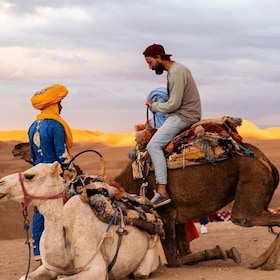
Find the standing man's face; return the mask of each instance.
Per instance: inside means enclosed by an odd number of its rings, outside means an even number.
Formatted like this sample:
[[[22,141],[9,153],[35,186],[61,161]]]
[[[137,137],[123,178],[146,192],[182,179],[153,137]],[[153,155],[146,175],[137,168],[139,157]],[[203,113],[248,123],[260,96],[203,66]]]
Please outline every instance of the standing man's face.
[[[58,102],[59,115],[61,113],[62,107],[61,102]]]
[[[164,65],[162,63],[160,58],[147,57],[145,58],[148,65],[151,70],[154,70],[157,75],[158,75],[162,74],[165,69],[164,70]]]

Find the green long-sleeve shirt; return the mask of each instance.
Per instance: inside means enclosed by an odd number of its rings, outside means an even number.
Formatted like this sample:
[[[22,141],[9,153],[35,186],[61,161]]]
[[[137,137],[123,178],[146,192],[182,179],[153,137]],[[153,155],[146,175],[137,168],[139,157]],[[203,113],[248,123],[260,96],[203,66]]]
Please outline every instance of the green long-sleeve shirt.
[[[151,107],[154,112],[163,112],[171,114],[175,114],[179,116],[182,120],[188,122],[190,125],[200,120],[201,118],[201,103],[199,93],[195,82],[189,69],[180,63],[174,62],[171,66],[168,71],[167,78],[167,85],[169,98],[167,102],[154,102]]]

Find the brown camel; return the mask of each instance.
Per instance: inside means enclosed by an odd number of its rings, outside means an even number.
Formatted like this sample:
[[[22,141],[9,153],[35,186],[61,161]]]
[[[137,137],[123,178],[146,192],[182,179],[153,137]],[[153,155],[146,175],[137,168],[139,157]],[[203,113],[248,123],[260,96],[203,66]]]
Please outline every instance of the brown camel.
[[[168,191],[172,200],[172,204],[157,208],[157,211],[166,222],[165,231],[166,231],[165,250],[169,264],[184,264],[191,260],[205,260],[211,258],[216,258],[219,254],[214,256],[206,251],[199,254],[193,254],[189,255],[190,251],[188,246],[185,242],[183,227],[186,221],[190,221],[214,212],[234,201],[231,214],[231,220],[234,224],[245,227],[260,226],[280,226],[280,215],[271,214],[268,210],[268,206],[274,193],[279,181],[279,174],[276,168],[259,149],[249,144],[242,143],[246,148],[256,154],[251,156],[241,155],[236,155],[226,160],[212,164],[197,165],[189,166],[184,169],[177,169],[169,170],[168,175],[169,186]],[[280,244],[278,236],[269,251],[250,266],[253,268],[261,267],[268,270],[274,269],[279,254],[276,249]],[[125,169],[114,179],[124,186],[127,192],[134,193],[138,191],[143,181],[141,180],[134,180],[131,175],[132,174],[131,163],[129,163]],[[156,189],[154,173],[150,172],[146,179],[151,189]],[[175,254],[179,248],[180,255]]]
[[[277,169],[259,149],[248,143],[242,143],[243,146],[253,152],[253,155],[237,154],[226,160],[210,164],[188,166],[184,169],[177,169],[169,170],[168,176],[169,188],[168,190],[172,200],[171,204],[156,209],[165,223],[165,229],[166,237],[164,243],[164,248],[167,258],[168,264],[172,266],[213,259],[224,259],[231,258],[238,262],[240,261],[238,254],[235,249],[224,251],[218,245],[216,248],[196,253],[191,253],[189,245],[186,241],[184,226],[187,221],[190,221],[214,212],[234,201],[232,208],[231,217],[232,222],[237,225],[246,227],[263,226],[271,227],[280,225],[280,215],[273,214],[268,211],[268,207],[279,181],[279,174]],[[264,254],[251,264],[250,268],[260,268],[264,270],[274,270],[279,256],[280,239],[278,234],[274,241]],[[132,175],[131,161],[127,166],[115,179],[119,183],[130,193],[138,193],[143,180],[134,180]],[[153,172],[150,172],[146,179],[150,189],[156,189],[155,179]],[[21,144],[23,148],[28,148],[26,144]],[[147,193],[148,197],[152,194]]]

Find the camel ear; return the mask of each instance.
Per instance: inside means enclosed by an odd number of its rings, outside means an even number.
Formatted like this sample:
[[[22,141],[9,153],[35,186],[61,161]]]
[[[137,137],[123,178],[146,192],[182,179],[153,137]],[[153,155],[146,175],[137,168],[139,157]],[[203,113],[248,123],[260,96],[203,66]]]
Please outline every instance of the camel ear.
[[[58,176],[59,175],[63,172],[61,166],[59,162],[55,161],[52,166],[52,173],[54,176]]]

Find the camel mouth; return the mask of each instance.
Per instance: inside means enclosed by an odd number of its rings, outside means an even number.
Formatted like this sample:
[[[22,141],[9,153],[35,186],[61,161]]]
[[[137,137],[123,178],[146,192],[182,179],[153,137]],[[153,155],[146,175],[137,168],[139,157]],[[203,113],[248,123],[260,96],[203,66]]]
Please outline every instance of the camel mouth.
[[[22,155],[20,154],[22,153],[13,151],[12,153],[14,157],[20,157]]]
[[[6,196],[7,194],[0,193],[0,200]]]

